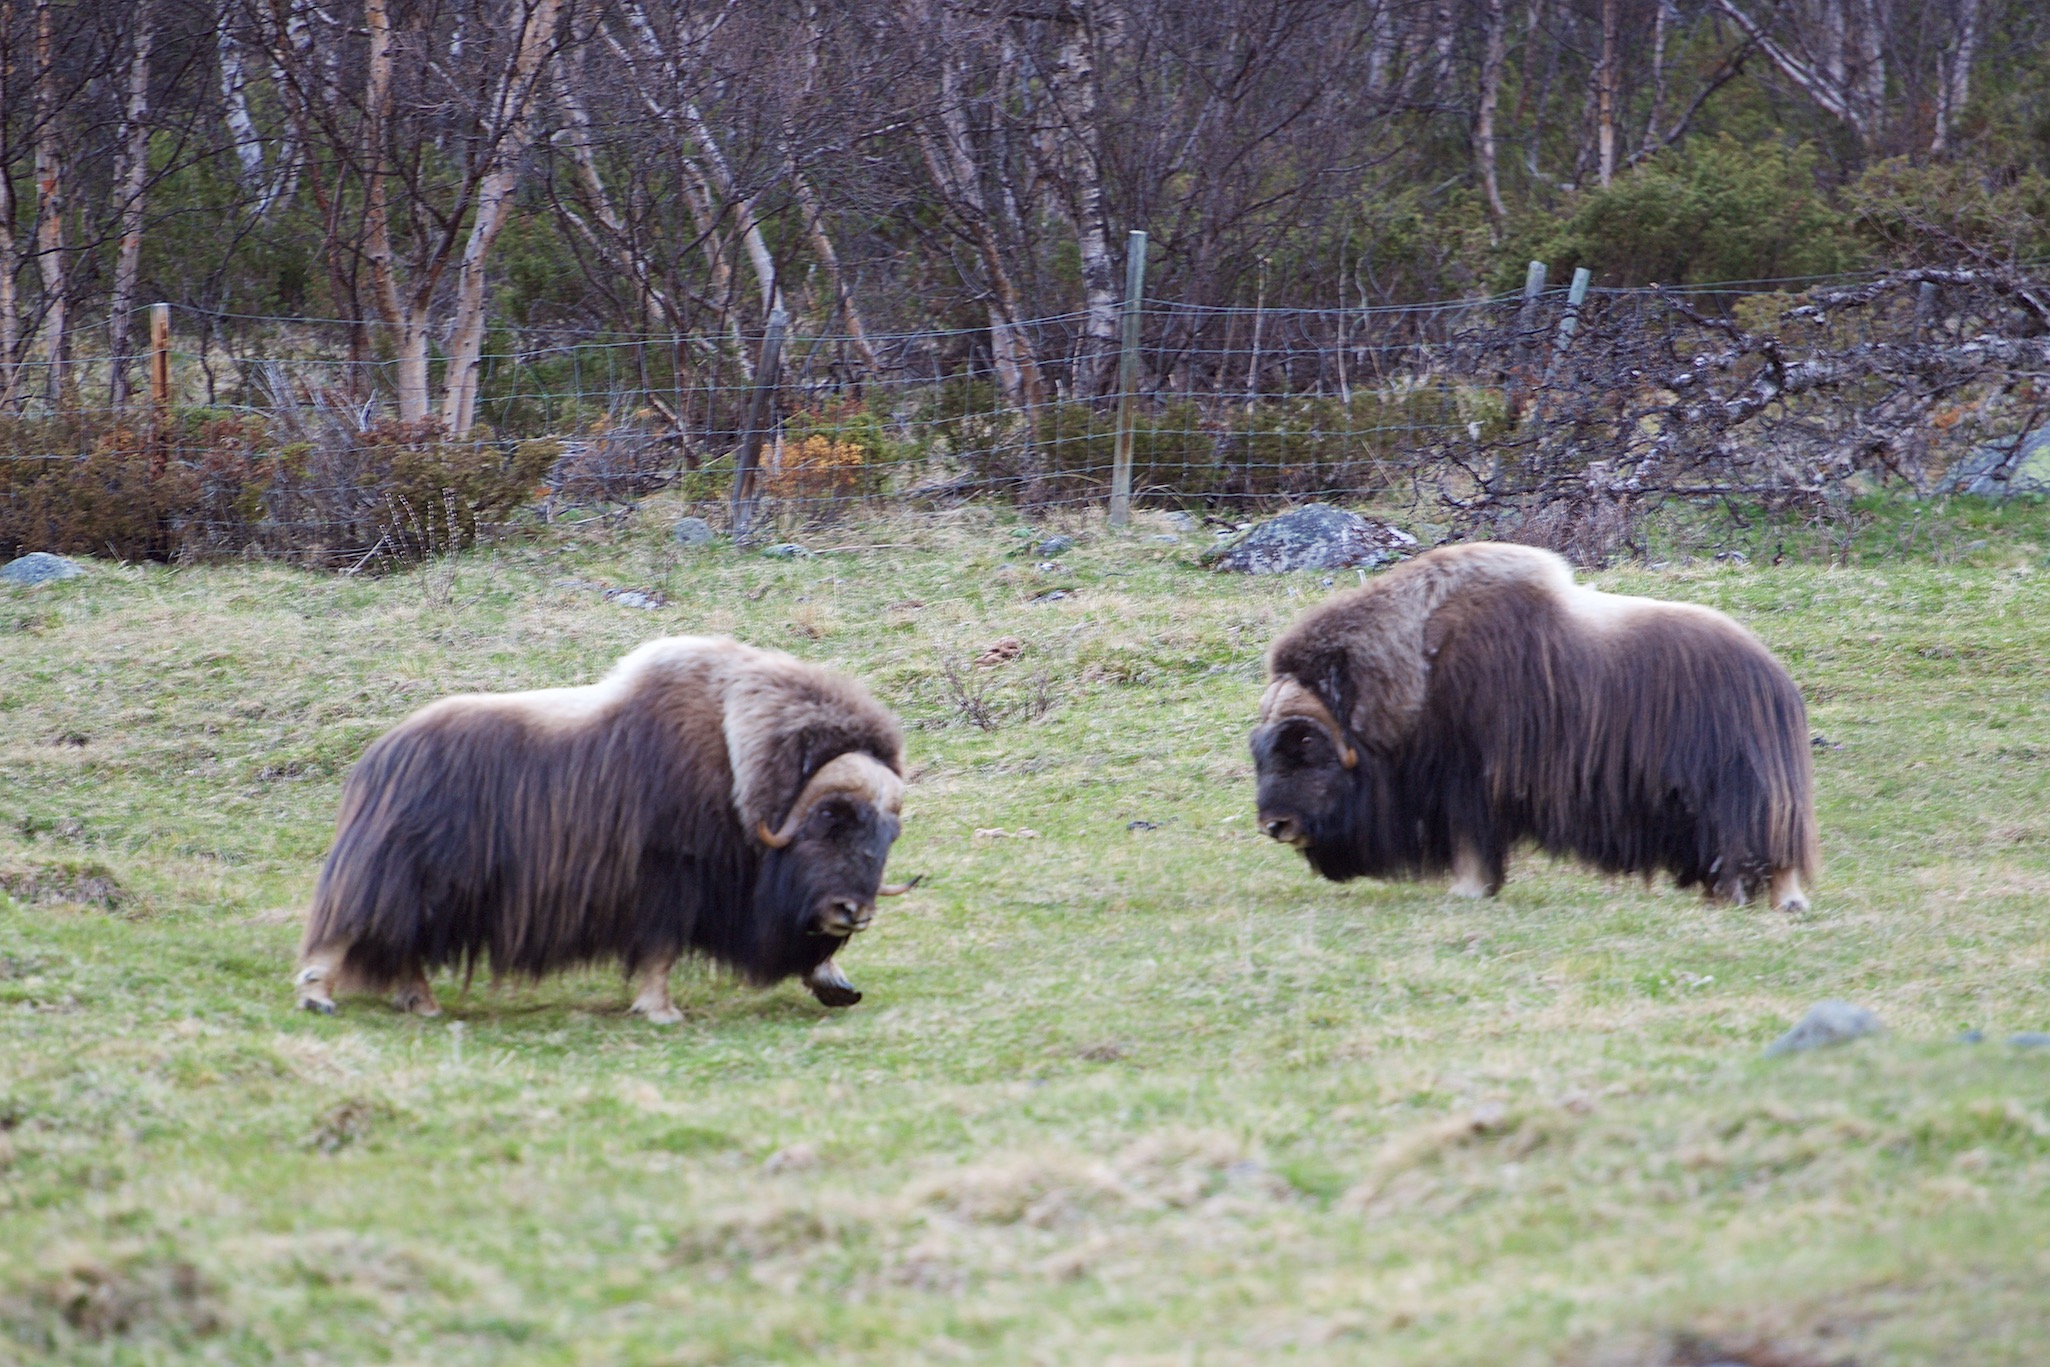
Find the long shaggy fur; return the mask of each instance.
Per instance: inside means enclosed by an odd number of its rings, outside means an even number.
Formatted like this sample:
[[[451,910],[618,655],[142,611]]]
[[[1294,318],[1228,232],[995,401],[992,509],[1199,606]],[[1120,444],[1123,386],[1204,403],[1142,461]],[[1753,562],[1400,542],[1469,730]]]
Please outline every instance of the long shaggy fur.
[[[811,970],[841,943],[799,929],[804,870],[793,867],[796,852],[766,847],[753,832],[780,824],[812,775],[839,755],[865,752],[901,776],[903,740],[895,720],[856,682],[785,655],[718,638],[681,637],[652,642],[627,655],[602,682],[585,687],[448,698],[419,711],[371,745],[346,782],[335,844],[318,881],[304,943],[306,953],[346,943],[340,977],[350,990],[377,990],[444,966],[529,977],[585,962],[619,959],[630,973],[695,950],[759,983]]]
[[[1691,605],[1603,594],[1574,584],[1565,562],[1548,552],[1504,543],[1434,550],[1304,615],[1279,638],[1271,651],[1269,712],[1253,744],[1262,769],[1262,813],[1309,805],[1288,828],[1314,867],[1327,877],[1431,875],[1475,859],[1490,891],[1499,886],[1509,850],[1524,839],[1615,873],[1670,872],[1679,884],[1740,901],[1769,877],[1812,879],[1818,865],[1809,739],[1801,694],[1783,667],[1750,632],[1719,612]],[[1291,714],[1299,750],[1326,752],[1303,728],[1337,732],[1332,748],[1352,747],[1356,763],[1293,775],[1277,747]],[[1328,803],[1299,797],[1319,780],[1337,796]]]

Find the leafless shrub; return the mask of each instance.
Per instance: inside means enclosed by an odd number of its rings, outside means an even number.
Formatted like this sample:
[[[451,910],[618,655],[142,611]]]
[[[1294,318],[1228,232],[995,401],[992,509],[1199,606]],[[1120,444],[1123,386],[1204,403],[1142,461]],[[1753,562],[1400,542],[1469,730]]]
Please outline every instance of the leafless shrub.
[[[677,463],[673,441],[638,428],[618,427],[587,437],[562,442],[562,452],[542,480],[545,489],[544,516],[552,519],[557,511],[568,506],[631,506],[645,496],[668,486],[676,479]]]
[[[941,670],[949,698],[955,710],[961,717],[980,730],[993,731],[1000,725],[998,708],[989,700],[994,681],[948,655],[942,654],[940,658]]]

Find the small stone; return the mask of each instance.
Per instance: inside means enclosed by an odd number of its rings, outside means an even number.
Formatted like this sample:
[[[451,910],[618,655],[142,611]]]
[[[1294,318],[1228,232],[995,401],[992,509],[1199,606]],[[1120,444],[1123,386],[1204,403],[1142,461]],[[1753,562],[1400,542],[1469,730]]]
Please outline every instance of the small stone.
[[[1165,520],[1168,524],[1180,531],[1193,531],[1198,529],[1200,524],[1196,518],[1185,512],[1175,511],[1165,515]]]
[[[84,572],[77,563],[65,557],[44,552],[30,552],[0,567],[0,580],[24,588],[78,577]]]
[[[1714,557],[1715,561],[1740,565],[1748,564],[1748,556],[1740,551],[1730,550],[1717,553]]]
[[[687,516],[677,520],[672,529],[672,537],[680,546],[693,547],[707,545],[715,540],[715,534],[709,523],[701,517]]]
[[[1181,539],[1178,535],[1169,533],[1151,535],[1150,540],[1156,543],[1179,544]]]
[[[2012,1046],[2030,1048],[2050,1047],[2050,1032],[2029,1031],[2017,1033],[2009,1037],[2008,1042]]]
[[[1036,563],[1035,568],[1039,573],[1045,574],[1056,573],[1059,569],[1058,562],[1047,560]]]
[[[1036,548],[1037,554],[1046,557],[1054,557],[1064,554],[1075,547],[1074,539],[1064,535],[1056,535],[1040,541]]]
[[[804,1171],[818,1167],[821,1158],[813,1146],[799,1143],[779,1150],[768,1157],[763,1164],[764,1171],[771,1173]]]
[[[1845,1043],[1858,1038],[1881,1032],[1884,1028],[1878,1017],[1868,1009],[1840,1000],[1827,1000],[1814,1005],[1797,1024],[1765,1050],[1767,1057]]]
[[[636,589],[615,589],[606,591],[604,595],[607,599],[625,607],[643,609],[657,609],[666,605],[666,599],[658,593]]]
[[[813,553],[799,543],[781,543],[765,548],[761,553],[764,557],[780,559],[794,559],[809,556]]]
[[[1961,1044],[1972,1045],[1983,1042],[1985,1038],[1983,1030],[1974,1028],[1960,1033],[1956,1038],[1956,1042]]]
[[[1134,832],[1155,830],[1159,828],[1159,823],[1147,820],[1140,819],[1128,822],[1126,829]]]
[[[1037,604],[1056,602],[1071,596],[1070,590],[1064,589],[1050,589],[1035,595],[1030,602]]]

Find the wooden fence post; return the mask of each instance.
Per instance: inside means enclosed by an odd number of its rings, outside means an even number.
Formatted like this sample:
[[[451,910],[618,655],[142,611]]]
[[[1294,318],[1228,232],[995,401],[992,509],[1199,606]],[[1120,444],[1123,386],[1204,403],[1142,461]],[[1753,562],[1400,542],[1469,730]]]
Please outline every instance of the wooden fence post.
[[[730,512],[733,540],[738,545],[748,536],[758,497],[756,489],[761,445],[768,425],[771,399],[777,384],[780,355],[788,315],[779,306],[770,313],[763,339],[748,410],[747,422],[737,457]]]
[[[1131,498],[1134,406],[1138,377],[1147,234],[1135,229],[1128,234],[1126,294],[1122,315],[1118,400],[1109,509],[1109,524],[1120,529],[1128,524]]]
[[[1547,268],[1544,262],[1532,261],[1528,263],[1521,305],[1516,319],[1509,374],[1504,397],[1509,425],[1513,429],[1522,422],[1530,395],[1536,388],[1532,367],[1539,301],[1546,281]],[[1485,489],[1492,495],[1502,493],[1504,472],[1501,447],[1499,441],[1492,455]]]
[[[156,303],[150,309],[150,347],[149,370],[150,400],[160,419],[168,414],[170,403],[170,306],[166,303]]]
[[[1591,279],[1591,271],[1585,267],[1576,267],[1569,289],[1566,311],[1559,322],[1554,350],[1554,362],[1565,354],[1578,327],[1580,310],[1584,302]]]

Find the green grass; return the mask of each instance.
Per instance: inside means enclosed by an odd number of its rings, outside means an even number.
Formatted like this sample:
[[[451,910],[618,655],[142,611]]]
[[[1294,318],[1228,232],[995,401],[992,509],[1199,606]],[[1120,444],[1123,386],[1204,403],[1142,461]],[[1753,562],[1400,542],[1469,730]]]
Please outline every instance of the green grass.
[[[1074,524],[1081,545],[1047,572],[1021,551],[1031,533],[985,511],[812,532],[839,552],[793,562],[669,548],[654,516],[620,533],[513,544],[378,582],[260,567],[116,568],[0,599],[0,1170],[0,1360],[483,1363],[1633,1363],[1704,1361],[1686,1335],[1762,1361],[2033,1364],[2050,1332],[2050,1054],[2001,1042],[2050,1019],[2050,519],[2038,509],[1833,567],[1692,562],[1599,575],[1604,586],[1717,605],[1751,625],[1786,659],[1811,701],[1827,862],[1813,912],[1795,919],[1522,857],[1497,901],[1456,903],[1438,885],[1326,884],[1252,829],[1247,733],[1265,642],[1324,589],[1313,575],[1240,580],[1193,569],[1197,540]],[[507,992],[443,990],[447,1018],[426,1023],[358,999],[331,1020],[290,1010],[296,929],[353,756],[407,711],[446,692],[584,682],[643,638],[720,630],[850,669],[906,718],[915,777],[891,876],[927,875],[842,956],[867,1001],[830,1014],[794,985],[755,992],[702,968],[679,972],[680,1028],[627,1019],[617,976],[590,972]],[[1824,996],[1872,1006],[1891,1033],[1834,1051],[1766,1061],[1761,1048]],[[958,672],[996,727],[972,727],[947,673],[1005,635],[1025,642],[1016,662]],[[657,588],[671,605],[643,612],[604,600],[599,586]]]

